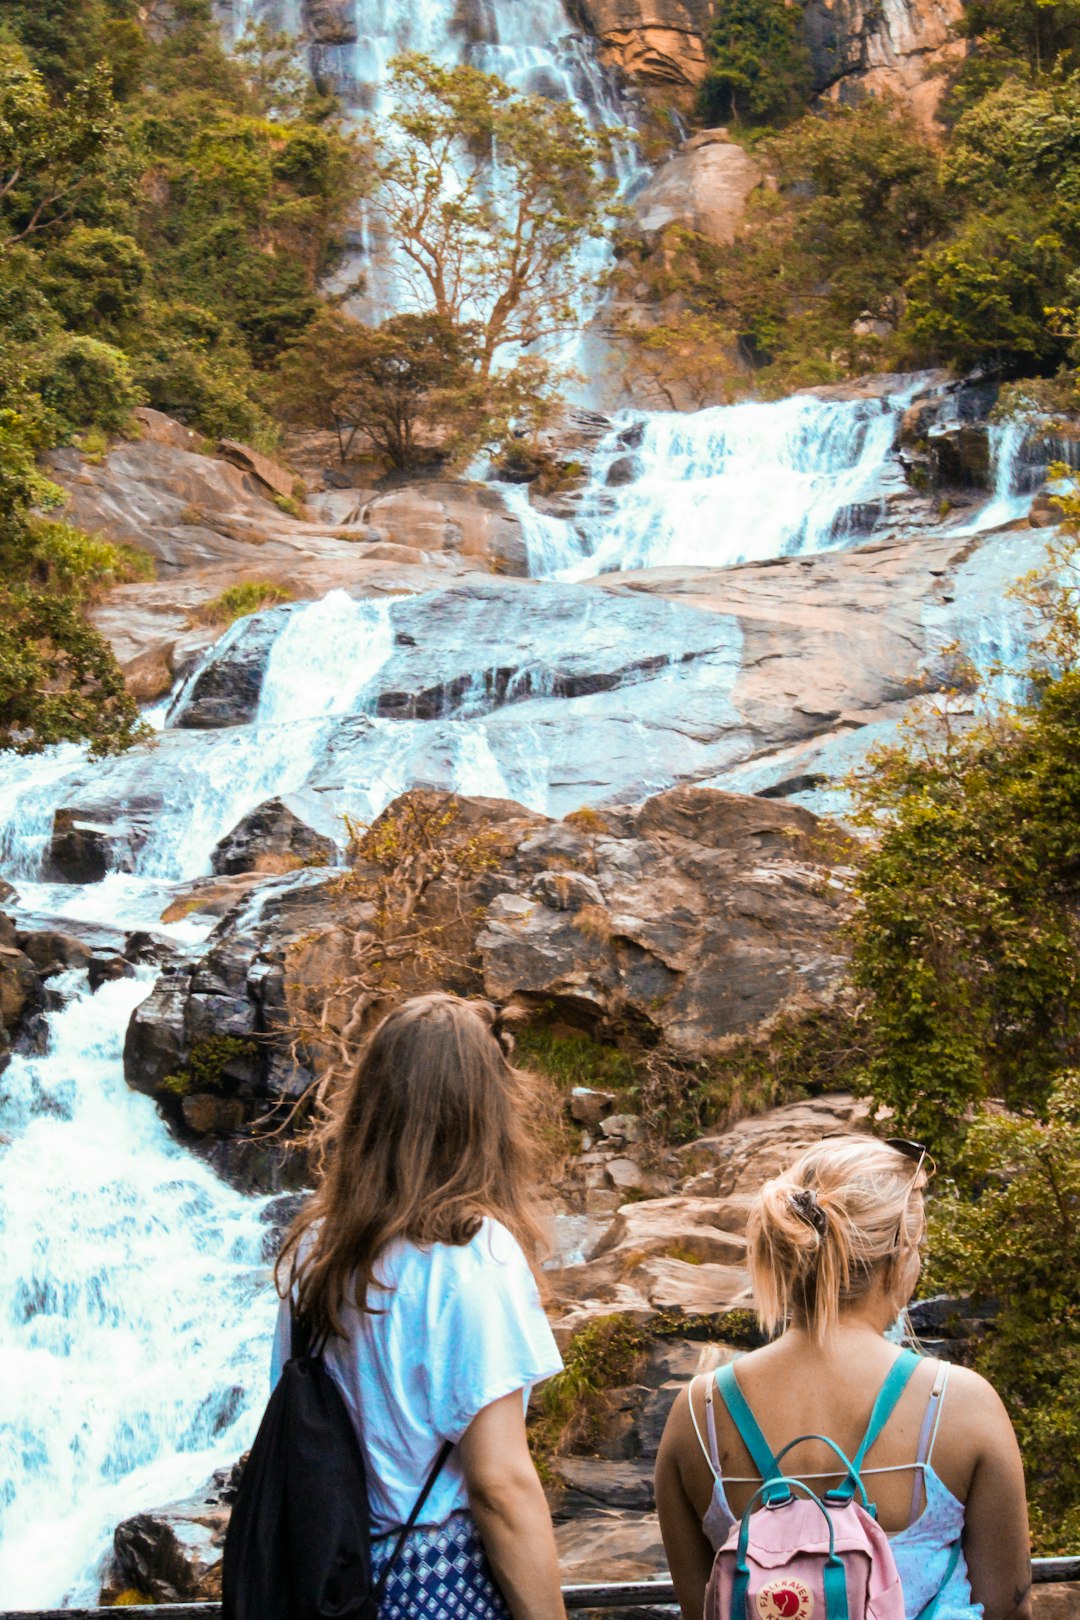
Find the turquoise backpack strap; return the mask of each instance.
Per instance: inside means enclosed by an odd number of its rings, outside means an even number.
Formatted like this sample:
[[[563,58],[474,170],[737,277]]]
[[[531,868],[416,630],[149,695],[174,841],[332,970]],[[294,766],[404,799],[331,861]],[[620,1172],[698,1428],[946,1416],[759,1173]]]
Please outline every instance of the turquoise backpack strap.
[[[735,1426],[752,1459],[755,1468],[766,1486],[780,1477],[780,1468],[739,1386],[731,1362],[716,1370],[715,1379],[716,1387]],[[763,1498],[767,1502],[787,1500],[791,1493],[785,1483],[777,1489],[769,1490]]]
[[[877,1395],[863,1440],[852,1461],[854,1474],[860,1473],[867,1455],[887,1424],[911,1378],[919,1365],[921,1358],[910,1350],[902,1350],[892,1365]],[[842,1484],[826,1494],[825,1500],[840,1503],[850,1501],[855,1491],[855,1481],[850,1476]]]
[[[959,1562],[961,1551],[961,1543],[958,1539],[953,1545],[944,1576],[937,1591],[917,1616],[917,1620],[933,1620],[947,1586],[951,1580]]]

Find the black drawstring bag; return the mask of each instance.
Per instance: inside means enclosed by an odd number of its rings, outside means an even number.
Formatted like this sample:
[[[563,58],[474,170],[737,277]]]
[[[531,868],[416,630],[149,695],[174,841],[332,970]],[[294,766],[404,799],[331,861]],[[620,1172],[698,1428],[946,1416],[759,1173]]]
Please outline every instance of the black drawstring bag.
[[[296,1314],[292,1318],[291,1356],[268,1403],[240,1481],[223,1549],[222,1620],[374,1620],[391,1573],[452,1448],[445,1441],[378,1583],[373,1584],[368,1489],[364,1455],[345,1400]]]

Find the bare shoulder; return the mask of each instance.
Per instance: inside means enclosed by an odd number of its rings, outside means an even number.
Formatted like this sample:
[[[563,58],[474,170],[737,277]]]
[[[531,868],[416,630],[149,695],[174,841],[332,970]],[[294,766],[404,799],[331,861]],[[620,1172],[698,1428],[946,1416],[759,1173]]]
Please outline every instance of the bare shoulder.
[[[949,1373],[948,1391],[943,1418],[949,1411],[990,1421],[999,1420],[1011,1427],[1007,1411],[998,1392],[988,1380],[972,1369],[957,1365],[951,1365]]]
[[[972,1369],[954,1365],[950,1369],[947,1395],[943,1406],[937,1453],[967,1458],[973,1464],[994,1455],[1011,1454],[1017,1447],[1010,1417],[1000,1395],[989,1381]]]

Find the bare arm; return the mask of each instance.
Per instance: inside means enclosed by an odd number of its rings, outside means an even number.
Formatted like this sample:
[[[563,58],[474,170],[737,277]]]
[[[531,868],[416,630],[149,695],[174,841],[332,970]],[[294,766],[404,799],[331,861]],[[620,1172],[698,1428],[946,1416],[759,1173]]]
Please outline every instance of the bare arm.
[[[668,1419],[658,1452],[655,1479],[656,1500],[661,1530],[670,1571],[684,1620],[702,1620],[705,1592],[714,1559],[713,1550],[702,1530],[701,1515],[687,1493],[686,1468],[691,1465],[699,1474],[704,1463],[693,1430],[688,1404],[689,1392],[685,1389],[678,1395]]]
[[[528,1448],[521,1390],[492,1403],[475,1416],[460,1443],[460,1453],[471,1507],[491,1565],[514,1620],[565,1620],[553,1528],[545,1496]]]
[[[1031,1570],[1025,1482],[1019,1448],[1007,1413],[997,1393],[983,1380],[970,1373],[963,1376],[964,1414],[981,1443],[965,1506],[964,1550],[975,1601],[984,1604],[985,1620],[1031,1620]]]

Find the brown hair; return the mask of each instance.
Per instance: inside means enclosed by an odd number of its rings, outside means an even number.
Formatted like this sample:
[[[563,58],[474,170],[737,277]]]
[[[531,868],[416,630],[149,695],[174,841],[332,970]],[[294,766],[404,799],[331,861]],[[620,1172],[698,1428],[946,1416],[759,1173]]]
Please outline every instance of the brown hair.
[[[749,1264],[757,1314],[766,1332],[774,1333],[798,1314],[819,1343],[836,1324],[841,1306],[865,1296],[879,1277],[891,1286],[898,1286],[921,1240],[925,1223],[922,1192],[927,1177],[902,1152],[870,1135],[828,1138],[806,1151],[780,1175],[764,1184],[750,1209],[747,1231]],[[897,1298],[898,1310],[908,1301]]]
[[[342,1307],[349,1303],[368,1311],[370,1290],[381,1286],[374,1269],[381,1253],[396,1240],[463,1245],[474,1237],[485,1217],[494,1217],[509,1229],[533,1264],[540,1250],[541,1230],[532,1202],[534,1151],[527,1124],[531,1102],[529,1077],[510,1065],[496,1032],[494,1006],[441,993],[412,997],[386,1016],[369,1037],[352,1072],[334,1098],[318,1139],[325,1169],[320,1184],[289,1230],[275,1269],[275,1282],[283,1296],[295,1275],[298,1283],[297,1308],[314,1333],[342,1334]]]

